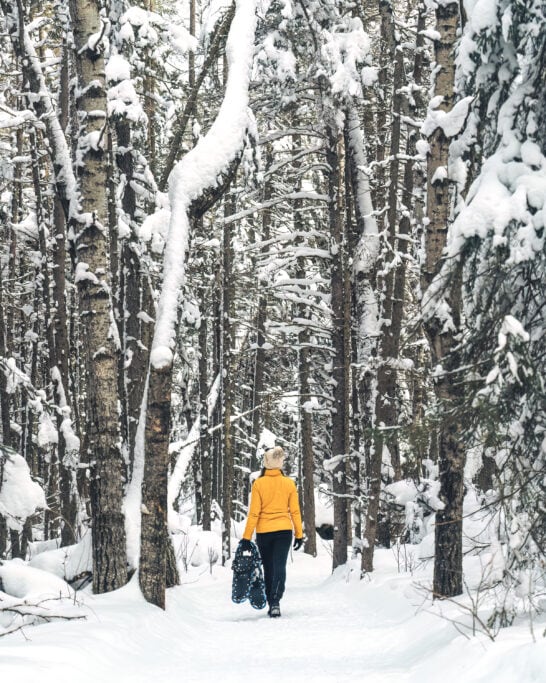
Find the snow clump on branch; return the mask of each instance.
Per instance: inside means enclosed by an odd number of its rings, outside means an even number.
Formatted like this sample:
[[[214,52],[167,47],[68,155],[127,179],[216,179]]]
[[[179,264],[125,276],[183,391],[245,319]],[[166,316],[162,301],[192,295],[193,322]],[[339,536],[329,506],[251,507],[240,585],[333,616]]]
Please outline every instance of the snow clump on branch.
[[[226,44],[226,52],[229,68],[225,96],[217,116],[210,130],[184,158],[174,167],[169,180],[169,193],[171,208],[169,229],[165,247],[163,284],[160,296],[154,337],[150,359],[153,367],[160,369],[169,367],[172,363],[178,313],[178,306],[185,275],[185,259],[189,241],[189,212],[194,201],[200,198],[206,189],[216,187],[221,174],[226,171],[243,149],[248,130],[255,123],[248,108],[248,92],[254,54],[254,41],[256,21],[255,0],[238,0],[235,14]]]

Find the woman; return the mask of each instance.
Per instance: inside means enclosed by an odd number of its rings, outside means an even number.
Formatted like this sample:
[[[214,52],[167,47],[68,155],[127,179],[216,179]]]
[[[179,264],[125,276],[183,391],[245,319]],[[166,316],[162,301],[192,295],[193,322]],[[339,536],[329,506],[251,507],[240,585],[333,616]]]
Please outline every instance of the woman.
[[[249,513],[241,543],[243,549],[250,547],[250,540],[255,529],[258,548],[262,559],[267,601],[269,605],[269,617],[281,617],[280,602],[284,592],[286,576],[286,564],[292,537],[292,528],[295,535],[294,550],[298,550],[303,542],[301,516],[296,486],[293,480],[285,476],[282,470],[285,454],[281,447],[275,447],[264,453],[264,465],[261,475],[253,484]]]

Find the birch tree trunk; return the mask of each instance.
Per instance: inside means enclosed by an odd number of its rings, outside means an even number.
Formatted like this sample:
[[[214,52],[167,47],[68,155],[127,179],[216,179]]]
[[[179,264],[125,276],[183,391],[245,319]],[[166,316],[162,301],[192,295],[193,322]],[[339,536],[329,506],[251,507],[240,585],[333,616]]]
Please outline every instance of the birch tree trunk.
[[[102,38],[107,29],[100,17],[100,4],[94,0],[71,0],[70,5],[74,33],[77,80],[76,102],[80,126],[77,151],[80,162],[78,167],[81,214],[78,222],[73,228],[76,234],[78,260],[76,275],[80,297],[80,312],[84,336],[84,358],[87,377],[86,410],[88,443],[91,466],[91,503],[93,534],[93,590],[99,593],[117,589],[126,583],[127,575],[125,533],[123,512],[122,462],[119,440],[119,420],[117,386],[119,341],[113,315],[109,245],[107,188],[109,180],[106,149],[107,131],[106,111],[107,107]]]
[[[459,436],[462,431],[457,418],[457,409],[461,396],[456,372],[459,366],[457,348],[457,334],[460,328],[461,297],[459,273],[446,285],[442,284],[451,312],[452,324],[448,325],[436,315],[434,291],[431,287],[443,264],[443,252],[446,242],[453,201],[453,186],[447,172],[450,140],[439,126],[429,137],[430,149],[427,170],[427,213],[429,221],[425,233],[425,264],[422,272],[423,312],[425,331],[430,343],[433,365],[440,370],[435,376],[435,389],[440,411],[439,438],[439,457],[440,497],[446,507],[436,513],[435,538],[435,556],[433,590],[435,598],[450,597],[461,594],[463,589],[462,558],[462,508],[463,504],[465,452]],[[436,29],[440,37],[434,41],[436,68],[434,95],[443,97],[440,108],[448,112],[454,104],[455,48],[459,23],[459,5],[455,2],[436,5]]]

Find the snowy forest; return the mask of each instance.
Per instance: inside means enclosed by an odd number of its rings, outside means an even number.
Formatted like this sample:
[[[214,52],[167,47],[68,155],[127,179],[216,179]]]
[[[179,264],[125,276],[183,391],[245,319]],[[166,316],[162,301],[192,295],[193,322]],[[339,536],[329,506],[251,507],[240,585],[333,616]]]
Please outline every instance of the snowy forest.
[[[279,666],[261,680],[374,681],[359,654],[374,641],[372,611],[387,645],[390,626],[378,616],[402,614],[423,632],[420,669],[387,680],[435,682],[447,657],[464,660],[476,639],[492,649],[487,670],[464,671],[465,681],[546,681],[546,7],[540,0],[0,0],[0,672],[3,680],[30,681],[35,645],[84,637],[98,613],[111,640],[117,638],[119,613],[133,614],[131,628],[150,618],[164,645],[177,628],[188,641],[176,667],[155,672],[157,681],[193,680],[242,680],[229,656],[258,628],[256,620],[236,622],[245,609],[230,603],[230,566],[247,515],[250,491],[266,449],[281,445],[287,454],[284,471],[298,484],[305,545],[290,561],[286,603],[322,581],[299,605],[321,601],[322,615],[294,609],[293,639],[316,627],[310,674],[299,660],[287,677]],[[204,661],[208,646],[191,643],[205,612],[218,610],[228,631],[224,665]],[[155,668],[134,644],[134,673],[111,660],[102,681],[149,681]],[[346,655],[322,665],[330,628]],[[429,660],[435,646],[431,633],[442,633],[445,660]],[[292,658],[283,640],[278,657]],[[514,658],[515,642],[526,655]]]

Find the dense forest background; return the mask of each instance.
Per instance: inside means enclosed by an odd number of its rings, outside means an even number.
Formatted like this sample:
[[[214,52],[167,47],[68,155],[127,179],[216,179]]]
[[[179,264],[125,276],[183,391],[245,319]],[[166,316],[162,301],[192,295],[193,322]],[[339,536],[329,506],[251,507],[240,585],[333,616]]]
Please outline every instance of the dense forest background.
[[[0,559],[26,558],[31,542],[75,545],[92,532],[92,569],[85,573],[97,593],[119,589],[136,569],[145,599],[165,607],[165,588],[177,584],[179,567],[172,542],[177,512],[190,510],[194,523],[207,532],[215,520],[222,521],[222,564],[228,563],[236,537],[233,525],[245,517],[251,473],[260,468],[263,448],[281,444],[289,454],[289,474],[298,481],[305,529],[305,553],[316,555],[317,534],[332,541],[333,569],[358,555],[363,576],[373,571],[375,547],[418,542],[434,528],[434,598],[450,598],[464,592],[463,553],[481,553],[485,557],[482,590],[491,594],[490,629],[506,626],[522,611],[534,613],[544,607],[546,552],[546,267],[546,15],[541,0],[390,1],[304,0],[171,1],[1,0],[0,63],[0,423]],[[462,532],[469,499],[484,521],[474,536]]]

